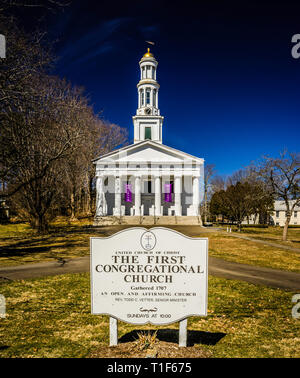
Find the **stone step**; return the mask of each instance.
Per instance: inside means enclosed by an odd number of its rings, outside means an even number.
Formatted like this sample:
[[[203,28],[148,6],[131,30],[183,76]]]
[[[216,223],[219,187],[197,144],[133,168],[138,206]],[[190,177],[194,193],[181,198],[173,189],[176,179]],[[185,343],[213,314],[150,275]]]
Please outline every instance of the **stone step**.
[[[94,226],[105,225],[118,225],[122,224],[135,225],[176,225],[174,224],[183,225],[201,225],[202,227],[202,222],[200,217],[196,216],[161,216],[157,217],[151,216],[123,216],[119,217],[115,216],[105,216],[101,217],[94,217]]]

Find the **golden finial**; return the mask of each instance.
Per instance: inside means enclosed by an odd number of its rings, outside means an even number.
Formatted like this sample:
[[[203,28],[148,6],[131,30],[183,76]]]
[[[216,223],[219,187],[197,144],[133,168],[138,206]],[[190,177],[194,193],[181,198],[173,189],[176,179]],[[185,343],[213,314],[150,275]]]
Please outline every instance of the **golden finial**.
[[[143,58],[146,57],[154,57],[152,53],[150,52],[150,48],[147,48],[147,54],[146,52],[143,56]]]

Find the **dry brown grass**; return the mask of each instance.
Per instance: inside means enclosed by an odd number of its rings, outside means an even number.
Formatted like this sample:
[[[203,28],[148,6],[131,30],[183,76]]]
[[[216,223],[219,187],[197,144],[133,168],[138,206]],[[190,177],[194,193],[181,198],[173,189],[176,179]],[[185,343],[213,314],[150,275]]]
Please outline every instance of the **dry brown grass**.
[[[49,235],[45,236],[38,236],[25,224],[0,225],[0,266],[18,265],[21,264],[56,260],[61,258],[66,259],[74,258],[89,255],[89,241],[91,236],[108,236],[123,229],[132,226],[108,226],[96,228],[91,227],[92,218],[82,220],[71,223],[60,217],[56,222],[52,224]],[[280,248],[280,244],[278,241],[278,248],[251,241],[236,238],[225,232],[219,232],[208,229],[204,229],[198,226],[169,226],[172,228],[189,236],[196,237],[209,237],[209,256],[218,257],[230,261],[273,268],[277,269],[300,272],[300,255],[298,253]],[[276,228],[267,229],[251,230],[257,234],[244,234],[247,236],[259,238],[264,238],[271,237],[273,231],[274,237],[273,242],[279,238],[279,230]],[[295,242],[299,236],[299,229],[290,229],[290,236]]]
[[[147,348],[141,349],[137,346],[136,342],[129,342],[125,343],[112,347],[102,346],[93,350],[89,357],[96,358],[144,358],[148,357],[157,358],[208,358],[212,356],[212,352],[204,349],[199,346],[187,347],[179,347],[177,343],[166,342],[162,341],[157,341],[155,347],[151,348]]]

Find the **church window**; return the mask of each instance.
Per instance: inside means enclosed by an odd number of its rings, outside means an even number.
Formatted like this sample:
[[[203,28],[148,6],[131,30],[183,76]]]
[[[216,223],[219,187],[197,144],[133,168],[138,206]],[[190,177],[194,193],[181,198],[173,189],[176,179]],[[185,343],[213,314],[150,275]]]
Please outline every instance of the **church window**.
[[[156,89],[154,89],[153,92],[153,106],[156,107]]]
[[[144,92],[142,89],[141,94],[141,106],[144,106]]]
[[[150,90],[148,87],[146,90],[146,105],[150,104]]]
[[[145,127],[145,139],[150,139],[151,141],[151,127]]]

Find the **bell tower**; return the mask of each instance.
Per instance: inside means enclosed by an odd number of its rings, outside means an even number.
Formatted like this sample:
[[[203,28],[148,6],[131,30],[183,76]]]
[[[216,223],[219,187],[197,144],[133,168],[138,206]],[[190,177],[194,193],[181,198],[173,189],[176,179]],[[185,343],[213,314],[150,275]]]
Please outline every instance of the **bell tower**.
[[[148,47],[148,51],[143,56],[139,63],[140,67],[140,80],[137,85],[138,95],[138,106],[135,117],[133,115],[134,133],[134,144],[148,139],[162,144],[162,126],[164,117],[160,116],[160,111],[158,107],[158,97],[159,85],[156,78],[157,67],[158,63]]]

